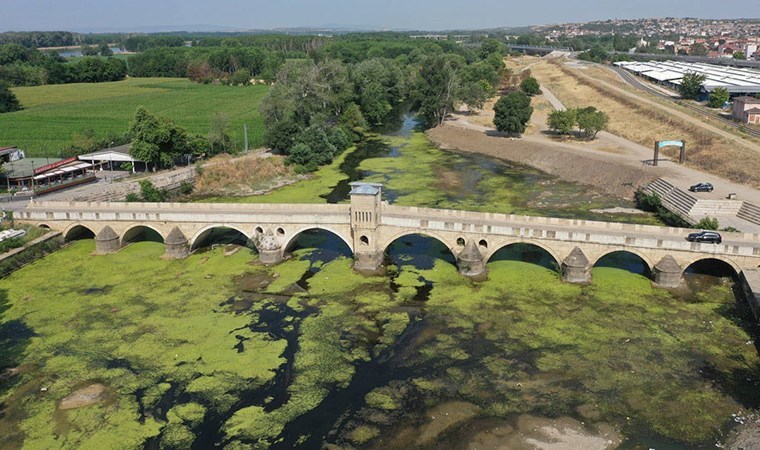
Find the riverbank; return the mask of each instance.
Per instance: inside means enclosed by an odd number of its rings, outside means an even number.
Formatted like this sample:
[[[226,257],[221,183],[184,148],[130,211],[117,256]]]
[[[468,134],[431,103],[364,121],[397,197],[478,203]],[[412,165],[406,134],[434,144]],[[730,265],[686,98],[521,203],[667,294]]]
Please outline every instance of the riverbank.
[[[491,135],[480,131],[445,125],[426,131],[427,135],[434,144],[440,148],[451,151],[484,155],[506,161],[527,165],[555,176],[567,181],[592,186],[602,192],[618,197],[631,199],[637,187],[647,184],[657,178],[658,174],[645,165],[635,166],[619,162],[608,154],[595,154],[565,147],[551,147],[522,139]]]

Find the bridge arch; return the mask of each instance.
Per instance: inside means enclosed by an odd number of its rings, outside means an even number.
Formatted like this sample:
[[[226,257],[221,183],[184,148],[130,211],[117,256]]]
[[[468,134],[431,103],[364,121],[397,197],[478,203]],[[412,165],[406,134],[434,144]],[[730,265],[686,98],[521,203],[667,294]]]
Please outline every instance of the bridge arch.
[[[295,244],[299,236],[306,231],[314,230],[325,231],[338,237],[341,241],[345,243],[351,253],[354,253],[354,249],[350,237],[348,238],[341,233],[330,228],[317,225],[308,225],[300,228],[294,232],[290,233],[282,247],[283,251],[286,252],[290,251]]]
[[[197,250],[199,244],[205,239],[215,230],[227,229],[236,231],[245,238],[247,242],[251,242],[251,235],[247,233],[237,226],[222,224],[217,224],[213,225],[209,225],[198,230],[189,241],[190,249],[192,251]]]
[[[75,223],[70,225],[65,229],[63,233],[64,241],[69,241],[81,239],[94,239],[96,234],[91,227],[79,223]]]
[[[386,253],[389,247],[396,241],[404,237],[419,235],[437,240],[447,248],[456,259],[456,250],[457,246],[456,243],[449,242],[447,239],[436,233],[428,230],[422,231],[407,231],[401,231],[387,239],[380,245],[378,245],[378,249],[382,249],[383,253]]]
[[[693,269],[697,268],[700,264],[707,264],[711,261],[717,261],[725,267],[729,269],[735,279],[742,271],[741,267],[734,261],[722,255],[715,255],[706,256],[708,255],[695,258],[683,266],[683,272],[686,273]]]
[[[34,225],[36,226],[36,227],[50,230],[51,228],[47,223],[41,222]]]
[[[652,274],[654,269],[654,264],[648,255],[638,250],[631,248],[627,248],[621,249],[607,251],[598,256],[591,264],[592,268],[597,266],[604,258],[617,254],[627,254],[635,256],[643,262],[645,270],[647,275]],[[610,267],[623,268],[625,267],[612,266]]]
[[[547,253],[554,261],[559,268],[561,266],[563,259],[550,247],[540,242],[530,239],[522,239],[518,240],[514,240],[503,242],[493,246],[493,247],[489,253],[485,255],[484,260],[486,264],[501,250],[506,249],[511,246],[522,244],[539,248]]]
[[[129,243],[136,242],[142,240],[152,240],[150,239],[136,239],[145,234],[148,229],[158,235],[161,243],[165,243],[165,237],[161,231],[152,225],[146,224],[130,224],[125,229],[121,236],[120,240],[121,248]]]

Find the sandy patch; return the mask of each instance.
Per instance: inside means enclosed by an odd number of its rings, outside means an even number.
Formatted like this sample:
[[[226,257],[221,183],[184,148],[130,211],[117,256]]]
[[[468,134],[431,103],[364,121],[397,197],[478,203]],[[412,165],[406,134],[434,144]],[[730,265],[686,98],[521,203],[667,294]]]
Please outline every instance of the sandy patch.
[[[97,383],[78,390],[66,397],[60,402],[59,409],[64,410],[73,409],[91,405],[99,402],[105,397],[106,387],[104,385]]]
[[[583,423],[571,418],[549,419],[526,416],[519,417],[516,428],[506,424],[483,431],[474,436],[467,448],[473,450],[610,450],[619,446],[622,441],[621,435],[608,424],[599,424],[588,429]]]

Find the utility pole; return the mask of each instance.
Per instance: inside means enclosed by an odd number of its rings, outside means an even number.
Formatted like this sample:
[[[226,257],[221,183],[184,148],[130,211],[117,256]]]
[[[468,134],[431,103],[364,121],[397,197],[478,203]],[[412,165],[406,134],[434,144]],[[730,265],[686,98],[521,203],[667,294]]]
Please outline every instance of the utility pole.
[[[247,124],[244,124],[244,138],[245,152],[248,152],[248,131]]]

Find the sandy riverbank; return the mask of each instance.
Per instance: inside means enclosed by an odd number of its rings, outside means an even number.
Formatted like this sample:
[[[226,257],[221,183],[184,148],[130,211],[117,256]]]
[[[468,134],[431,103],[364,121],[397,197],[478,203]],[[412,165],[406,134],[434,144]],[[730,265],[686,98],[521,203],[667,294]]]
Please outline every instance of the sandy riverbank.
[[[533,167],[559,177],[564,180],[593,186],[606,193],[620,197],[631,198],[637,187],[648,183],[660,176],[650,167],[643,165],[634,166],[626,161],[619,161],[607,154],[595,154],[566,147],[555,147],[525,140],[499,136],[492,136],[480,131],[451,126],[442,126],[427,131],[428,137],[440,148],[455,151],[480,154]]]

